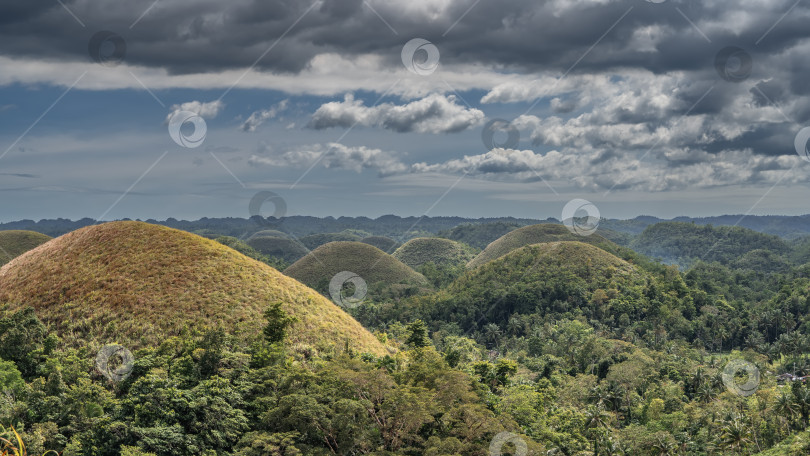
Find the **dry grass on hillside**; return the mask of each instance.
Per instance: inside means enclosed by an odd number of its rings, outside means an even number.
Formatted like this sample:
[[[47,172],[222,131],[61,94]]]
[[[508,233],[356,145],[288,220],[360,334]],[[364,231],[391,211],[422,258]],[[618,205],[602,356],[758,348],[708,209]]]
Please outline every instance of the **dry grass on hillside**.
[[[267,266],[214,241],[179,230],[138,222],[113,222],[80,229],[44,244],[12,261],[0,270],[0,304],[5,312],[31,305],[41,320],[55,329],[69,344],[92,340],[104,343],[116,341],[135,347],[154,344],[168,336],[180,334],[187,327],[201,328],[221,326],[247,340],[257,337],[265,323],[262,314],[269,303],[282,301],[284,310],[298,319],[290,331],[290,342],[310,344],[322,350],[349,342],[355,350],[380,354],[387,352],[377,339],[341,309],[311,289]]]

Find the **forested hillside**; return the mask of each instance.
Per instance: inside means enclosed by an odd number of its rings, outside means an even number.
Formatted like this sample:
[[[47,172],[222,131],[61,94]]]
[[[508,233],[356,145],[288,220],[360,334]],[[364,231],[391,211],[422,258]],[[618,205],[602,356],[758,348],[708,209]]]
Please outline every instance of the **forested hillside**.
[[[597,235],[578,237],[559,225],[462,227],[447,232],[474,242],[501,230],[472,268],[464,265],[474,248],[442,238],[423,238],[405,243],[395,256],[363,242],[326,242],[288,268],[284,259],[250,246],[258,239],[297,240],[281,231],[264,228],[252,238],[210,235],[216,241],[135,221],[84,228],[16,258],[0,270],[0,369],[6,394],[0,400],[0,422],[12,447],[17,430],[30,455],[52,450],[65,455],[431,455],[476,456],[507,455],[804,455],[810,453],[810,387],[800,377],[810,375],[810,265],[803,264],[803,240],[786,240],[740,228],[705,227],[675,222],[649,226],[630,246],[680,261],[671,267]],[[333,288],[333,278],[348,270],[354,279]],[[330,231],[311,237],[312,245],[335,238]],[[339,234],[361,238],[371,231]],[[347,306],[343,295],[358,297]],[[390,238],[374,242],[392,246]]]

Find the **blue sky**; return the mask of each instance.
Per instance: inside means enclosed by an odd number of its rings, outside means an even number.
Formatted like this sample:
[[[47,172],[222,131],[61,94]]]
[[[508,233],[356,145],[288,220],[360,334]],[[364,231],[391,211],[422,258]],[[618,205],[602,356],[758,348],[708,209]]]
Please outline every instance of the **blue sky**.
[[[111,11],[95,0],[36,2],[0,8],[0,155],[2,221],[64,217],[73,219],[247,217],[250,197],[267,189],[285,198],[289,215],[427,215],[557,217],[567,202],[578,197],[595,203],[603,217],[806,213],[808,163],[794,149],[794,137],[810,120],[806,55],[810,48],[809,7],[792,1],[722,1],[709,6],[687,0],[658,3],[641,0],[511,1],[428,0],[422,3],[342,0],[294,2],[135,1]],[[201,117],[207,133],[199,148],[182,148],[169,134],[169,118],[184,113]],[[488,121],[500,118],[508,122],[521,139],[505,145],[506,132],[494,132],[496,147],[488,150],[481,138]],[[98,63],[90,57],[109,55],[116,38],[127,44],[122,61]],[[404,60],[402,48],[414,39],[421,50]],[[435,51],[439,64],[416,72],[423,60]],[[96,54],[91,51],[93,35],[110,37]],[[193,129],[186,123],[181,132],[188,136]]]

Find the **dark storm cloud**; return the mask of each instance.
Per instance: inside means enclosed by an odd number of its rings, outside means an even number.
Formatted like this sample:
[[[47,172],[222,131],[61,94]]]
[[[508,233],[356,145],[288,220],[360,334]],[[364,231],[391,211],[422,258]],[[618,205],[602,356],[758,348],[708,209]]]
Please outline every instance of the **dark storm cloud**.
[[[708,3],[684,0],[656,4],[641,0],[589,1],[482,0],[471,9],[475,0],[456,0],[449,2],[370,2],[371,8],[361,0],[326,0],[313,4],[299,0],[236,0],[229,2],[206,0],[180,0],[158,3],[132,27],[153,1],[119,2],[113,8],[100,0],[73,0],[64,3],[87,27],[81,27],[56,1],[31,0],[24,2],[4,2],[0,6],[2,55],[67,59],[86,59],[88,38],[97,30],[110,30],[123,36],[128,45],[127,62],[168,69],[172,74],[248,67],[298,19],[299,23],[259,63],[258,68],[283,72],[300,72],[317,53],[336,52],[348,57],[372,52],[386,57],[391,65],[398,65],[400,48],[405,40],[418,36],[433,41],[441,50],[443,64],[474,63],[504,66],[520,71],[565,70],[578,60],[609,28],[614,27],[573,71],[581,73],[606,71],[613,68],[638,67],[661,73],[674,70],[711,71],[713,58],[722,46],[735,44],[761,56],[774,56],[807,37],[807,9],[800,5],[762,38],[793,2],[776,1],[747,4],[748,13],[732,0]],[[644,27],[662,28],[665,32],[654,43],[657,53],[635,46]],[[807,90],[806,78],[793,81],[796,89]],[[698,32],[677,10],[683,11],[702,31]],[[394,34],[374,11],[384,18],[398,34]]]

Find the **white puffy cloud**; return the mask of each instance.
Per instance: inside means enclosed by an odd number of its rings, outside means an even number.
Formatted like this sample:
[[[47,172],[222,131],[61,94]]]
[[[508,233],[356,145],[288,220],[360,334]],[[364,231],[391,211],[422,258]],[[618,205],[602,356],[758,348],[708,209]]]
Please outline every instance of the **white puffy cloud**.
[[[401,105],[385,103],[374,106],[365,106],[362,100],[355,100],[351,94],[347,94],[342,102],[332,102],[321,105],[312,116],[309,126],[315,129],[323,129],[333,127],[349,128],[356,125],[382,128],[398,132],[441,133],[450,133],[463,131],[481,123],[485,117],[482,111],[457,104],[454,96],[435,94]]]
[[[171,105],[171,110],[166,119],[166,123],[170,120],[172,116],[181,111],[186,111],[193,112],[206,119],[213,119],[221,112],[225,105],[221,100],[216,100],[209,102],[192,101],[179,104]]]

